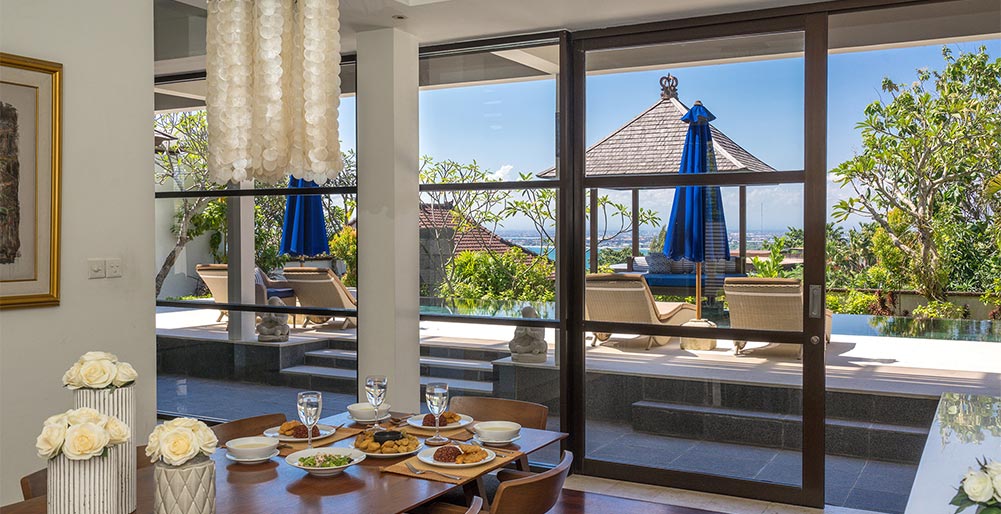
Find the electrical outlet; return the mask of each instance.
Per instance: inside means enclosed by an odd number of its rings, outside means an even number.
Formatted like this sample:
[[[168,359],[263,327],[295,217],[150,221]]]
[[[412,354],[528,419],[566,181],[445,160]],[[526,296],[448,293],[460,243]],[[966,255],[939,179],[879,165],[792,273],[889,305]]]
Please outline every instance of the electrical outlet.
[[[107,278],[120,278],[122,275],[122,262],[120,258],[110,258],[106,260],[106,274]]]
[[[88,259],[88,275],[89,279],[100,279],[106,277],[106,268],[105,259]]]

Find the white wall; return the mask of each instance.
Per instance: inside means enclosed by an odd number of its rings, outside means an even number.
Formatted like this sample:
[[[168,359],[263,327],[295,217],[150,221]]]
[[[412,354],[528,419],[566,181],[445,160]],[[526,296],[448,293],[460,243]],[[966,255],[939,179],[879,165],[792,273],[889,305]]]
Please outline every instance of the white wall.
[[[0,0],[0,51],[63,63],[63,121],[61,306],[0,312],[0,505],[20,500],[19,477],[45,465],[34,453],[34,440],[46,415],[72,407],[72,394],[61,387],[61,374],[81,354],[89,350],[107,350],[132,363],[140,373],[136,396],[141,419],[137,432],[147,435],[155,420],[155,391],[153,182],[151,178],[153,41],[152,2],[136,0]],[[124,277],[115,279],[87,280],[85,263],[88,257],[121,257]]]

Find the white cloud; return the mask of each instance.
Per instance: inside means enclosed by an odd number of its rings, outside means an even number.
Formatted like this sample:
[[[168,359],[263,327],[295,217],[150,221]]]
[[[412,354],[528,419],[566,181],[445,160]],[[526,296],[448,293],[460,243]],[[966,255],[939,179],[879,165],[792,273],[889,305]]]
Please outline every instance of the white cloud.
[[[515,179],[510,175],[515,166],[509,164],[505,164],[491,174],[492,178],[499,180],[507,181]]]

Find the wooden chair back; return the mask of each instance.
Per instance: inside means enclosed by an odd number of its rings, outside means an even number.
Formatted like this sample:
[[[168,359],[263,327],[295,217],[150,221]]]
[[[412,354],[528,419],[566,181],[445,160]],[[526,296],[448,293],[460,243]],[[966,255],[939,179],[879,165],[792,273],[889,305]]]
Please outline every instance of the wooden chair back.
[[[44,468],[21,478],[20,483],[23,499],[27,500],[47,494],[47,469]],[[151,461],[145,454],[146,445],[136,446],[137,458],[137,470],[152,465]]]
[[[459,396],[451,398],[449,410],[471,416],[476,421],[513,421],[527,428],[546,430],[549,409],[544,405],[524,401],[496,398],[465,396]]]
[[[524,478],[502,481],[493,500],[493,505],[490,514],[523,514],[527,512],[548,512],[558,501],[573,458],[572,452],[565,451],[561,462],[555,467],[547,471]]]
[[[217,438],[220,445],[224,445],[229,441],[236,438],[262,435],[265,429],[273,427],[279,426],[286,421],[285,415],[280,413],[276,413],[241,419],[219,424],[211,427]]]
[[[483,506],[483,499],[478,496],[473,496],[469,506],[465,513],[466,514],[479,514]]]

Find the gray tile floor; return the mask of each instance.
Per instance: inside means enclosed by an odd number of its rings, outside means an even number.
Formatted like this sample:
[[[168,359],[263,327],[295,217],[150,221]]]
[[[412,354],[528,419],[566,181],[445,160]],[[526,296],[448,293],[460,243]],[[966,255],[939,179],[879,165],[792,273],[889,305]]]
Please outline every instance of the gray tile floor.
[[[710,473],[727,476],[794,485],[800,485],[801,453],[794,451],[677,438],[634,432],[629,424],[587,420],[588,456],[595,459],[616,461],[669,469]],[[157,392],[158,410],[187,415],[226,419],[234,419],[268,413],[281,412],[291,419],[296,417],[295,397],[298,389],[293,388],[171,375],[159,375]],[[828,504],[866,510],[899,514],[904,510],[916,469],[914,465],[832,456],[826,458],[826,500]],[[331,414],[344,411],[347,405],[356,401],[353,395],[324,393],[324,413]],[[559,450],[554,446],[533,454],[533,460],[556,462]],[[551,428],[558,428],[558,419],[550,418]]]

